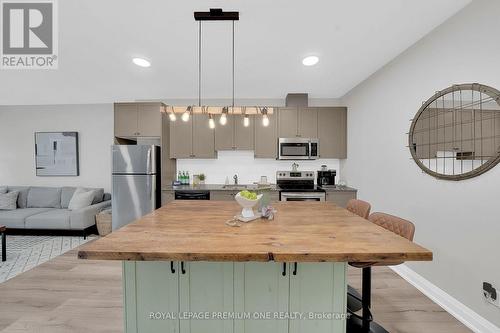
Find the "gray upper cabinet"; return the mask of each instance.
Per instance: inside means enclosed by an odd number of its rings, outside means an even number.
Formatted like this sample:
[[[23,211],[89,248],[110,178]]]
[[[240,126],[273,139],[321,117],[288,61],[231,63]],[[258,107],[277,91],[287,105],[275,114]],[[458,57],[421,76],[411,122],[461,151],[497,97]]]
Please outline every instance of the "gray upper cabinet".
[[[216,158],[214,136],[214,130],[208,127],[208,115],[202,114],[192,115],[186,123],[180,119],[170,123],[170,158]]]
[[[136,137],[140,136],[147,137],[160,137],[162,133],[161,120],[161,111],[164,106],[160,103],[116,103],[114,106],[115,136],[120,137]]]
[[[192,116],[193,122],[193,126],[192,135],[193,145],[192,158],[216,158],[215,146],[214,129],[209,129],[208,122],[209,118],[207,114],[197,114]]]
[[[294,107],[288,108],[279,108],[278,113],[278,131],[279,137],[284,137],[289,138],[298,136],[298,108]]]
[[[226,125],[220,125],[220,115],[216,115],[214,119],[216,123],[215,134],[215,150],[230,150],[234,149],[234,115],[227,115],[227,121]]]
[[[148,103],[142,104],[138,104],[138,132],[140,136],[149,136],[154,137],[161,136],[162,131],[161,110],[161,105],[154,103]]]
[[[137,136],[138,116],[137,105],[132,103],[115,103],[114,108],[114,135],[120,137]]]
[[[287,107],[285,108],[279,108],[279,137],[286,137],[290,138],[293,137],[316,138],[318,134],[318,117],[316,108],[309,108]]]
[[[316,108],[301,108],[298,112],[298,136],[305,138],[316,138],[318,135],[318,114]]]
[[[269,126],[264,127],[262,123],[262,117],[258,116],[254,118],[255,122],[255,135],[254,146],[255,158],[277,158],[277,146],[278,130],[277,123],[278,117],[275,113],[268,115],[269,121]],[[276,108],[274,112],[276,112]]]
[[[340,159],[347,158],[347,108],[343,107],[323,107],[317,108],[318,128],[318,135],[320,146],[320,158],[338,158]]]
[[[255,116],[249,114],[249,126],[247,127],[244,126],[244,115],[234,115],[234,148],[238,150],[254,150],[254,134]]]
[[[254,117],[249,115],[250,125],[246,128],[243,122],[244,116],[237,114],[235,115],[228,115],[226,125],[220,125],[219,121],[220,119],[220,115],[215,117],[216,124],[215,133],[215,150],[254,150]]]
[[[170,158],[191,158],[192,156],[193,130],[192,117],[186,122],[185,122],[178,118],[175,122],[170,122]]]

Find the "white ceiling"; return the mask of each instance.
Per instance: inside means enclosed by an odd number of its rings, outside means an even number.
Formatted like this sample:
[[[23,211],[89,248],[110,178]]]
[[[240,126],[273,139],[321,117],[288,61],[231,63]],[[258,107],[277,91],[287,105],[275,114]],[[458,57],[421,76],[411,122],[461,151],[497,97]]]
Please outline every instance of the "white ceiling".
[[[470,2],[470,0],[318,0],[314,1],[264,0],[200,1],[65,0],[59,2],[59,69],[48,71],[24,71],[0,70],[0,104],[37,104],[92,103],[145,99],[197,98],[197,39],[198,27],[193,18],[193,11],[217,7],[240,11],[240,21],[236,23],[236,98],[283,98],[287,92],[308,92],[311,98],[336,98],[340,97]],[[231,96],[231,37],[230,22],[204,23],[203,98],[225,98]],[[141,68],[132,64],[131,57],[142,56],[152,60],[151,68]],[[319,55],[320,61],[315,67],[306,67],[301,64],[302,57],[312,54]]]

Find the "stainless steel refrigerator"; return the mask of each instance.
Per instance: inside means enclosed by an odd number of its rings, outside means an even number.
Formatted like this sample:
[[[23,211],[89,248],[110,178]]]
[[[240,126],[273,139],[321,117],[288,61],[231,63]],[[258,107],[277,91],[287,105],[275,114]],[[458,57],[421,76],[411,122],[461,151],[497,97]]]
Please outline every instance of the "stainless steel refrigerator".
[[[160,147],[152,145],[114,145],[112,148],[112,229],[115,230],[147,214],[160,207],[160,180],[161,176],[160,169]]]

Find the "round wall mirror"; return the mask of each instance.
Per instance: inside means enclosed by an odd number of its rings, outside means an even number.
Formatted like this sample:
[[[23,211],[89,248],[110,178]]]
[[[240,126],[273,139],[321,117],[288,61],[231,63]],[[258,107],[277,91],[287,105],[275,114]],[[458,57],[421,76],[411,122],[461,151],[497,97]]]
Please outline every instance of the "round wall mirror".
[[[460,180],[478,176],[495,166],[500,160],[500,92],[492,87],[479,84],[462,84],[453,86],[438,92],[424,103],[417,113],[412,122],[409,134],[409,146],[412,157],[423,171],[437,178],[451,180]]]

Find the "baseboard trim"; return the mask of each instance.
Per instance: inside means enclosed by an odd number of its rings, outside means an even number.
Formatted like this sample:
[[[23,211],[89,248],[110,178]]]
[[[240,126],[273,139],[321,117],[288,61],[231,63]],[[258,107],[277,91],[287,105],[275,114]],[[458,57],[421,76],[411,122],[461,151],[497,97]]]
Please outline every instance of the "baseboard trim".
[[[405,265],[403,264],[389,267],[400,276],[445,310],[470,329],[477,333],[500,333],[500,328],[493,324],[453,297]]]

